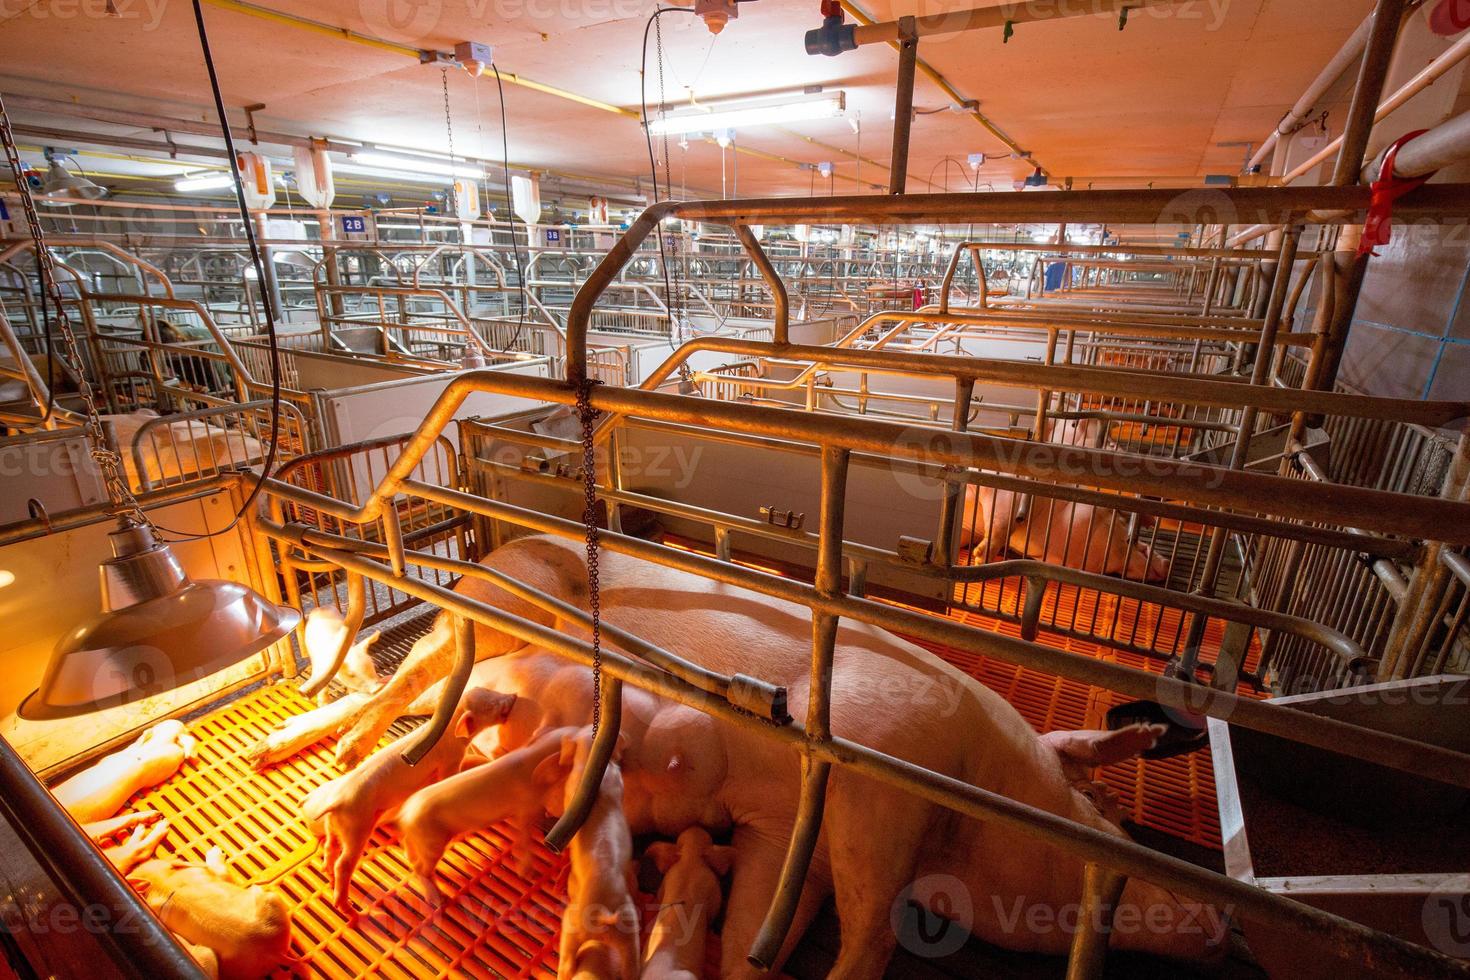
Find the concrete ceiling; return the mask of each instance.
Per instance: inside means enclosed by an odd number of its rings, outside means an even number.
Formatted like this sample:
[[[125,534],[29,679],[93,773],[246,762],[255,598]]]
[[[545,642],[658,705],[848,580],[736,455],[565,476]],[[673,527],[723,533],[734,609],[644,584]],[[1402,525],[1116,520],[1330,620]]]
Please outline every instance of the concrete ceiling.
[[[1260,141],[1371,8],[1371,0],[1195,0],[1166,11],[1135,11],[1123,32],[1112,15],[1020,26],[1007,44],[993,31],[924,39],[919,53],[1055,177],[1193,177],[1240,171],[1246,149],[1218,144]],[[850,118],[742,131],[738,143],[768,156],[724,154],[724,188],[742,195],[849,193],[886,183],[896,54],[886,46],[865,47],[832,59],[804,54],[802,34],[820,21],[815,1],[760,0],[740,6],[740,17],[715,37],[687,13],[663,14],[663,85],[670,101],[797,92],[811,85],[847,92]],[[254,117],[261,129],[448,151],[442,85],[448,83],[455,151],[499,159],[499,104],[494,80],[420,64],[407,56],[210,4],[205,11],[227,105],[265,105]],[[207,122],[214,119],[190,4],[167,0],[113,0],[119,16],[103,16],[104,0],[40,0],[0,6],[0,85],[4,91]],[[639,106],[640,46],[650,0],[264,0],[264,7],[413,47],[446,50],[465,38],[491,43],[501,70],[623,108]],[[505,85],[510,155],[515,163],[579,174],[647,178],[649,158],[636,120],[521,86]],[[975,179],[963,160],[974,151],[994,156],[977,175],[981,186],[1007,187],[1029,168],[967,114],[919,114],[914,125],[909,190],[956,189]],[[722,184],[721,150],[697,139],[671,151],[675,189],[687,182],[691,194],[719,194]],[[20,122],[153,139],[158,133],[27,111],[15,113]],[[879,19],[970,5],[873,1],[866,12]],[[914,100],[921,111],[950,104],[934,83],[920,75]],[[829,182],[791,163],[834,162],[841,178]],[[650,42],[648,92],[656,99],[659,85],[656,51]],[[1076,7],[1090,0],[1037,0]]]

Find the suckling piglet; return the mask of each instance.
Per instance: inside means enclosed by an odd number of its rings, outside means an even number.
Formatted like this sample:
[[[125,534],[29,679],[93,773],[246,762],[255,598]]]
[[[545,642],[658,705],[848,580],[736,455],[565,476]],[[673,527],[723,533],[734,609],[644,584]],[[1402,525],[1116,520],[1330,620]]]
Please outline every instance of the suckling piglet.
[[[563,916],[558,968],[558,980],[629,980],[638,976],[641,962],[639,924],[635,901],[636,873],[631,834],[623,809],[623,779],[618,761],[610,761],[606,769],[598,795],[584,823],[567,847],[570,860],[568,903]],[[555,763],[565,774],[565,801],[569,802],[586,762],[591,743],[590,728],[564,738]]]
[[[324,862],[337,909],[349,912],[348,891],[351,878],[370,835],[379,824],[393,820],[403,802],[421,788],[458,772],[474,734],[504,722],[517,697],[477,687],[465,693],[454,730],[443,734],[427,755],[414,767],[403,761],[402,753],[418,736],[418,732],[406,735],[379,751],[356,769],[315,789],[303,802],[303,810],[313,829],[325,837]]]
[[[714,844],[709,833],[703,827],[695,826],[682,831],[676,843],[658,842],[650,845],[647,852],[664,876],[658,895],[658,911],[652,929],[641,976],[643,980],[697,980],[703,974],[709,927],[722,902],[720,877],[730,872],[734,848]]]
[[[488,827],[502,820],[512,820],[521,829],[537,825],[553,796],[559,805],[565,771],[541,764],[560,755],[563,736],[576,730],[561,727],[542,732],[525,745],[416,791],[401,807],[397,820],[404,849],[429,901],[437,906],[442,899],[434,879],[434,870],[450,842],[462,834]]]
[[[221,850],[211,849],[202,865],[177,860],[153,859],[133,870],[128,877],[167,928],[193,945],[207,947],[216,953],[221,980],[256,980],[294,958],[290,955],[291,925],[288,907],[280,894],[262,886],[243,886],[232,880]]]
[[[134,794],[163,782],[172,776],[194,752],[197,740],[188,735],[182,721],[167,720],[150,727],[130,746],[112,754],[55,787],[53,795],[78,823],[87,824],[113,816]]]

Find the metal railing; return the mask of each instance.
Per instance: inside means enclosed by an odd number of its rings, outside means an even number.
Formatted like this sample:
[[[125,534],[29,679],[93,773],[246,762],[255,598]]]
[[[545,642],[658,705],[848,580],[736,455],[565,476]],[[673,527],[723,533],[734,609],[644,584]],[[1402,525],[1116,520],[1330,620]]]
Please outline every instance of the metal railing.
[[[1363,528],[1376,542],[1348,532],[1342,542],[1369,550],[1394,548],[1397,537],[1459,547],[1470,543],[1470,505],[1459,499],[1425,498],[1157,458],[1140,476],[1120,474],[1120,455],[1095,449],[1044,447],[963,432],[950,433],[942,446],[905,443],[903,426],[871,419],[827,416],[598,385],[587,396],[598,411],[791,440],[819,447],[822,477],[815,585],[811,586],[611,533],[601,535],[602,546],[806,605],[814,616],[810,704],[804,725],[759,722],[675,674],[610,651],[603,653],[608,708],[589,766],[567,811],[574,815],[596,794],[615,739],[619,683],[633,683],[794,747],[803,754],[801,802],[777,897],[751,955],[770,964],[785,937],[821,828],[825,790],[832,767],[837,764],[969,817],[998,822],[1077,855],[1094,884],[1107,873],[1141,877],[1287,928],[1387,974],[1466,976],[1470,965],[967,784],[915,767],[830,733],[829,718],[836,623],[845,617],[1142,698],[1177,698],[1197,705],[1196,686],[1177,679],[1057,651],[843,593],[844,509],[849,462],[854,452],[888,453],[895,458],[1066,484],[1077,471],[1098,488],[1187,500],[1190,508],[1220,508],[1219,521],[1265,520],[1285,535],[1346,534],[1336,529],[1290,528],[1281,519]],[[489,391],[565,404],[575,403],[588,372],[586,338],[595,301],[628,258],[666,216],[733,223],[776,300],[775,337],[781,356],[833,361],[834,351],[787,344],[786,293],[743,222],[850,218],[882,223],[1024,220],[1044,212],[1052,220],[1152,221],[1165,211],[1171,192],[1074,192],[1063,202],[1027,201],[1019,194],[663,204],[647,210],[577,293],[568,325],[567,383],[486,372],[462,374],[451,383],[377,487],[359,503],[349,503],[273,480],[269,496],[379,529],[383,548],[351,547],[274,520],[261,520],[260,529],[279,544],[438,604],[456,616],[502,630],[585,664],[593,658],[589,645],[457,593],[403,576],[408,564],[426,561],[406,546],[399,525],[401,496],[543,531],[581,537],[580,525],[415,479],[413,472],[470,392]],[[1461,754],[1214,690],[1200,713],[1460,786],[1470,785],[1470,759]],[[1303,412],[1358,407],[1371,416],[1418,417],[1463,410],[1315,392],[1300,392],[1216,382],[1232,391],[1200,394],[1211,382],[1139,374],[1125,379],[1181,400]],[[1292,223],[1314,212],[1360,213],[1367,203],[1366,188],[1234,189],[1220,194],[1266,221]],[[958,403],[978,375],[1002,370],[975,360],[845,349],[834,355],[860,367],[956,371]],[[1403,199],[1404,214],[1470,210],[1467,188],[1433,184]],[[1074,937],[1075,976],[1096,971],[1105,934],[1086,920]],[[703,340],[684,345],[758,357],[766,344]],[[1082,386],[1124,396],[1123,377],[1092,378]],[[1047,380],[1076,379],[1088,368],[1053,368]],[[559,841],[575,829],[575,816],[556,830]]]

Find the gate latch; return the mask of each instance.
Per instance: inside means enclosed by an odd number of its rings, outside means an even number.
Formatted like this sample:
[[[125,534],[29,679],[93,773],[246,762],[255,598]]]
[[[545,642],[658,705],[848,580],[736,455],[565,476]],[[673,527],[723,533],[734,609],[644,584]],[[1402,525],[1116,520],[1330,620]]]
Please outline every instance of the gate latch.
[[[773,506],[761,506],[759,510],[761,518],[773,526],[795,531],[801,530],[804,524],[805,514],[777,508]]]

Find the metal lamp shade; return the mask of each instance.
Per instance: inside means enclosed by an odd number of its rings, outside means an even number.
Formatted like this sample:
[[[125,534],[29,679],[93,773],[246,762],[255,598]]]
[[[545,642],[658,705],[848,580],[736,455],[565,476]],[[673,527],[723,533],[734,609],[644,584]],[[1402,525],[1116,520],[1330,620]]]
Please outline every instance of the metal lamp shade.
[[[70,173],[57,161],[53,160],[46,175],[41,196],[46,199],[67,198],[79,198],[89,200],[97,200],[107,195],[107,189],[82,176]]]
[[[101,563],[103,609],[100,615],[73,628],[57,645],[40,685],[18,710],[22,718],[37,720],[69,717],[137,701],[200,679],[255,654],[286,635],[300,620],[298,610],[274,604],[245,586],[224,580],[191,581],[167,545],[157,542],[149,528],[127,524],[111,534],[115,557]]]

